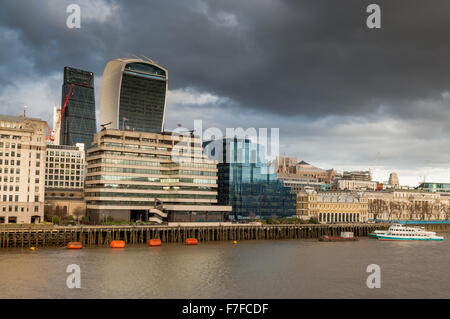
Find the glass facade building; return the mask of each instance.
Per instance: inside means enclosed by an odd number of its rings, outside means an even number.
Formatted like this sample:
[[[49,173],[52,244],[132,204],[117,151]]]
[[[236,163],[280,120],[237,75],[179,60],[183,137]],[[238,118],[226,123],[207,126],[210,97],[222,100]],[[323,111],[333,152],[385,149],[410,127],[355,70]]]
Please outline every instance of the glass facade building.
[[[72,146],[78,143],[84,143],[86,148],[89,148],[96,130],[95,98],[94,97],[94,76],[92,72],[85,71],[69,67],[64,67],[64,79],[62,89],[62,99],[61,108],[63,108],[66,97],[73,83],[73,85],[65,110],[61,117],[60,138],[59,144]]]
[[[238,220],[243,219],[258,219],[292,217],[296,217],[296,194],[291,192],[290,188],[283,186],[283,182],[278,177],[274,169],[267,160],[265,154],[265,150],[262,145],[254,143],[247,139],[235,139],[218,140],[204,143],[205,151],[219,160],[218,169],[218,201],[220,205],[231,205],[233,209],[231,217]]]
[[[163,132],[166,101],[168,77],[167,70],[159,66],[152,62],[138,59],[118,59],[108,62],[103,75],[101,93],[100,108],[101,124],[109,123],[108,128],[144,132],[159,133]]]
[[[417,189],[431,192],[446,193],[450,193],[450,183],[434,183],[422,182],[417,188]]]

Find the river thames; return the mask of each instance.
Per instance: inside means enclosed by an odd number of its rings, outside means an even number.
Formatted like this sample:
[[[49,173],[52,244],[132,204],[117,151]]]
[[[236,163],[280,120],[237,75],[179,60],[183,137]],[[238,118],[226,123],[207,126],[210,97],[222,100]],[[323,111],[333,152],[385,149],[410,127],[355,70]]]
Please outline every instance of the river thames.
[[[443,235],[447,238],[442,242],[383,242],[373,239],[363,238],[356,242],[319,242],[315,240],[242,241],[235,245],[231,242],[205,242],[193,247],[180,244],[164,244],[160,247],[129,246],[124,249],[96,248],[85,248],[81,250],[68,250],[64,248],[41,248],[35,251],[23,249],[0,249],[0,298],[7,298],[308,298],[450,298],[450,244],[447,233]],[[81,288],[69,289],[65,283],[69,274],[65,271],[69,264],[78,264],[81,270]],[[381,288],[369,289],[365,283],[369,275],[366,271],[368,264],[378,264],[381,269]]]

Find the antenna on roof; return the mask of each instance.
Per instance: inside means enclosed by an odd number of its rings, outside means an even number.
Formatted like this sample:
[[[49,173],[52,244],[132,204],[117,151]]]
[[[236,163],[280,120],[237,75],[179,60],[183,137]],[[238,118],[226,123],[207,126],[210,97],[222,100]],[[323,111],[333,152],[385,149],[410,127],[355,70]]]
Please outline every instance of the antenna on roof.
[[[142,58],[134,54],[130,54],[135,58],[141,60],[142,60]]]
[[[148,56],[143,55],[143,57],[147,60],[152,63],[158,64],[158,62],[152,59],[147,57]]]

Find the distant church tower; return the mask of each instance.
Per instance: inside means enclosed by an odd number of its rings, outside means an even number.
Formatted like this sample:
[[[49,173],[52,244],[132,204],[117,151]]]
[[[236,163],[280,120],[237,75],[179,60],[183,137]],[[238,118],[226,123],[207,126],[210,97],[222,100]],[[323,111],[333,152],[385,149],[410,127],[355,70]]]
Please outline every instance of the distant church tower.
[[[399,179],[397,173],[393,172],[394,173],[390,173],[389,180],[389,184],[393,186],[395,188],[399,187]]]

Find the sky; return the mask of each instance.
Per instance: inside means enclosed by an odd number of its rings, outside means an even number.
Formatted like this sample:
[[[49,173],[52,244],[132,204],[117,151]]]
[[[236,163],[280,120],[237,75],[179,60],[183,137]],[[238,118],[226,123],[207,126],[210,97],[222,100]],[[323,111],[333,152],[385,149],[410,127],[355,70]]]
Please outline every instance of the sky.
[[[313,0],[215,0],[158,1],[120,0],[3,0],[0,15],[0,114],[21,115],[24,105],[28,106],[27,115],[51,121],[54,106],[61,104],[61,89],[64,65],[94,72],[97,113],[100,103],[101,77],[106,64],[110,59],[132,57],[150,57],[168,70],[169,85],[165,130],[173,130],[178,124],[193,129],[194,120],[202,120],[202,128],[279,128],[280,155],[293,156],[324,169],[349,170],[371,170],[375,180],[386,181],[390,172],[398,172],[401,184],[415,186],[423,180],[431,182],[450,182],[450,154],[447,150],[450,131],[450,2],[446,0],[370,0]],[[377,3],[381,9],[381,29],[369,29],[366,24],[367,5]],[[81,28],[68,28],[66,22],[69,15],[66,10],[69,4],[78,4],[81,10]]]

